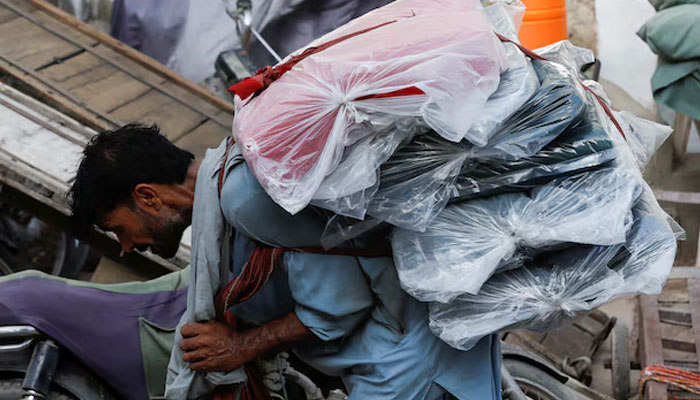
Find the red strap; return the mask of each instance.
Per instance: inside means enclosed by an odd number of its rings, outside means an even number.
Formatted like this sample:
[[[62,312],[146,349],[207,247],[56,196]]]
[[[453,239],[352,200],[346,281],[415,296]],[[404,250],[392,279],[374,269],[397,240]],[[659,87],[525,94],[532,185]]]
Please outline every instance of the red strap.
[[[594,96],[602,107],[617,129],[626,141],[626,137],[623,130],[621,126],[614,116],[611,109],[605,101],[596,93],[591,88],[587,86],[582,84],[583,88]]]
[[[547,59],[537,54],[531,50],[512,40],[504,36],[497,33],[495,33],[498,38],[503,42],[511,43],[520,49],[524,54],[533,59],[541,60],[546,61]]]
[[[255,93],[259,93],[284,74],[290,70],[297,64],[306,58],[312,55],[320,52],[348,39],[373,30],[396,22],[396,20],[390,21],[339,37],[335,39],[320,45],[308,48],[298,55],[292,57],[287,61],[274,67],[268,66],[264,67],[257,71],[255,76],[247,78],[231,86],[228,90],[243,99],[245,99]],[[424,94],[423,90],[413,87],[407,88],[388,93],[366,96],[356,99],[361,100],[373,98],[394,97],[420,94]]]
[[[605,101],[596,93],[592,89],[581,82],[580,82],[583,88],[594,96],[604,110],[606,114],[611,120],[621,135],[626,141],[626,137],[623,130],[621,126],[615,117],[612,111]],[[533,59],[545,61],[549,61],[547,59],[537,54],[518,43],[509,39],[508,38],[497,33],[495,33],[498,38],[503,42],[511,43],[520,49],[524,54]]]

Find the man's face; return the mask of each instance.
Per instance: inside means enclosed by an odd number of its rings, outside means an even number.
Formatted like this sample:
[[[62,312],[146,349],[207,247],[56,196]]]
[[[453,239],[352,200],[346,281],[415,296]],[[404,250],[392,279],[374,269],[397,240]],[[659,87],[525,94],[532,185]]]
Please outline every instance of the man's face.
[[[116,234],[123,250],[129,252],[135,249],[141,251],[149,250],[153,253],[165,258],[173,257],[177,251],[184,231],[189,224],[179,211],[166,207],[162,207],[156,212],[150,212],[141,208],[137,205],[120,204],[103,218],[100,228]]]

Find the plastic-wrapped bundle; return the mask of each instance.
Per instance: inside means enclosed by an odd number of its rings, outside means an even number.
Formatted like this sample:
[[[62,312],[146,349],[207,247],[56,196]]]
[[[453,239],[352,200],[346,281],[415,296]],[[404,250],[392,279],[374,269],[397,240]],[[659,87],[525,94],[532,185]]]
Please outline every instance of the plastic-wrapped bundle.
[[[527,187],[526,182],[540,177],[538,183],[580,170],[597,167],[613,158],[612,145],[601,125],[596,122],[597,114],[584,112],[586,95],[579,89],[571,73],[548,62],[538,61],[534,67],[542,77],[542,85],[536,94],[504,122],[486,147],[479,148],[466,141],[455,143],[445,140],[434,133],[419,135],[402,147],[381,167],[380,186],[371,203],[367,213],[371,216],[404,228],[423,231],[452,197],[474,197],[481,191]],[[544,147],[542,154],[537,153]]]
[[[390,157],[399,145],[403,144],[417,133],[425,133],[431,129],[419,118],[400,121],[385,130],[365,138],[345,149],[342,159],[337,168],[329,175],[325,177],[321,185],[314,195],[311,204],[325,208],[341,215],[357,219],[364,219],[369,202],[378,189],[378,167]],[[521,107],[536,92],[540,85],[539,78],[527,57],[514,44],[503,42],[507,58],[507,70],[501,74],[498,89],[487,99],[481,118],[472,125],[467,135],[470,142],[480,146],[486,145],[488,139],[502,122]],[[495,31],[516,41],[519,31],[514,19],[522,19],[526,7],[517,2],[512,5],[498,3],[485,8],[485,12]]]
[[[671,134],[673,129],[667,126],[643,119],[627,111],[613,113],[620,124],[625,133],[626,141],[639,169],[643,170],[653,155]]]
[[[337,214],[361,220],[365,218],[365,214],[371,200],[379,187],[379,168],[381,164],[387,161],[400,145],[408,141],[417,133],[424,133],[428,128],[418,119],[408,119],[396,122],[386,129],[362,140],[345,149],[345,153],[337,168],[325,178],[313,198],[310,204],[332,211]]]
[[[454,200],[462,200],[491,195],[502,192],[531,187],[548,181],[554,178],[601,166],[613,160],[617,156],[613,141],[606,131],[607,123],[600,118],[608,118],[597,111],[595,105],[596,101],[590,94],[586,94],[587,102],[587,109],[583,118],[575,125],[571,127],[533,156],[501,163],[496,160],[477,160],[471,165],[466,166],[456,178]]]
[[[469,349],[483,337],[494,332],[523,328],[538,330],[555,329],[563,320],[581,312],[589,311],[616,297],[642,292],[649,294],[658,293],[670,272],[675,254],[676,237],[662,216],[636,210],[635,223],[625,245],[601,246],[580,245],[574,248],[544,254],[521,268],[496,274],[485,283],[478,295],[463,295],[448,304],[434,303],[430,305],[430,326],[434,333],[451,346],[465,350]],[[649,190],[645,196],[652,196],[649,201],[656,202]]]
[[[233,132],[253,173],[271,198],[290,213],[296,213],[308,204],[326,176],[335,170],[342,158],[344,148],[406,117],[420,117],[445,138],[456,141],[463,139],[474,122],[480,118],[487,99],[496,89],[506,62],[503,46],[494,34],[477,1],[449,0],[400,0],[369,13],[341,27],[312,43],[304,51],[338,40],[335,44],[304,58],[281,76],[258,76],[254,82],[277,79],[257,96],[244,101],[237,97]],[[371,175],[376,171],[367,166],[365,174]]]
[[[508,69],[503,73],[497,90],[489,98],[485,106],[482,117],[472,125],[467,137],[471,142],[481,147],[485,146],[490,138],[495,132],[498,126],[535,94],[540,85],[539,79],[530,62],[520,50],[513,43],[503,43],[505,48],[508,62]],[[525,12],[525,7],[519,2],[509,5],[502,3],[497,3],[485,8],[487,17],[498,33],[514,41],[518,41],[519,23]]]
[[[449,302],[461,294],[477,294],[486,280],[497,270],[518,267],[536,252],[562,244],[576,243],[600,245],[623,244],[632,222],[631,209],[643,190],[633,175],[620,168],[610,168],[556,180],[533,190],[531,194],[513,193],[451,205],[441,212],[424,233],[397,228],[391,236],[394,258],[402,287],[419,301]]]

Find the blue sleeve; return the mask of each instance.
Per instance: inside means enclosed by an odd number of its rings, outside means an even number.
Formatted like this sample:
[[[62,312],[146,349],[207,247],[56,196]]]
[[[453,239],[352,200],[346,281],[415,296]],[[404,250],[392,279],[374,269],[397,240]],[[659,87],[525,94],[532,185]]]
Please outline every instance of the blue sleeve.
[[[294,215],[290,214],[274,202],[267,194],[250,171],[245,163],[241,163],[232,169],[226,178],[221,195],[221,207],[225,218],[235,229],[252,239],[275,247],[319,247],[321,237],[325,228],[326,218],[311,208],[307,208]]]
[[[363,321],[367,318],[374,306],[374,297],[356,257],[292,252],[286,252],[284,261],[287,267],[290,290],[296,303],[295,311],[299,319],[311,332],[324,341],[336,340],[347,336]]]

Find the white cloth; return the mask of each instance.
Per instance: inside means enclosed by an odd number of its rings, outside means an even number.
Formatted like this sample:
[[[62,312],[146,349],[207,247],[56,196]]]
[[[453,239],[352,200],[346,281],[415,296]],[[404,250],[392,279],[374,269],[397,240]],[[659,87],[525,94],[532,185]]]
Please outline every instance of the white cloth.
[[[225,154],[226,141],[217,148],[208,150],[197,174],[192,220],[191,263],[187,306],[176,331],[175,342],[168,367],[165,397],[170,400],[179,400],[194,399],[211,392],[215,386],[245,382],[246,376],[242,368],[225,373],[220,372],[200,373],[190,370],[188,364],[182,360],[183,353],[178,345],[182,338],[180,330],[185,323],[207,321],[215,319],[214,297],[222,285],[228,282],[221,277],[228,277],[228,263],[222,263],[221,259],[230,259],[223,252],[227,226],[221,211],[218,192],[218,176],[221,164]],[[240,156],[235,156],[237,147],[233,147],[227,161],[227,169],[243,160]]]

